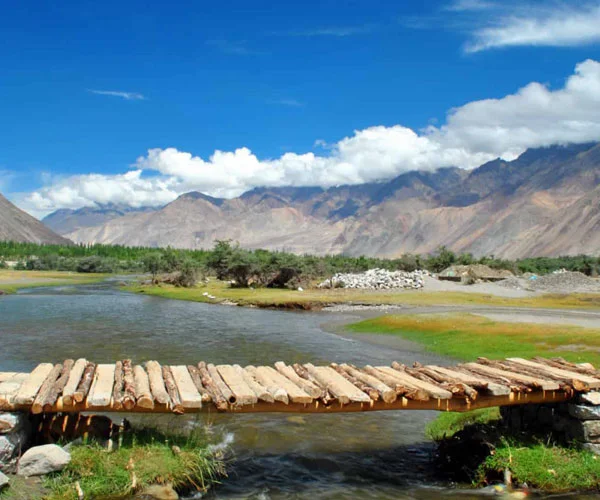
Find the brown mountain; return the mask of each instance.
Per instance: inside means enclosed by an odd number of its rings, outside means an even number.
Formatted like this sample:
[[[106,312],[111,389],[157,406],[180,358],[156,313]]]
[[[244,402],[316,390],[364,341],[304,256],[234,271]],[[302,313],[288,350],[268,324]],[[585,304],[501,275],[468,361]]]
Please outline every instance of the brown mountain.
[[[409,172],[387,182],[323,189],[315,187],[257,188],[231,200],[213,198],[199,193],[188,193],[155,212],[120,216],[97,226],[81,228],[65,235],[76,241],[193,248],[210,248],[216,239],[233,239],[250,248],[284,249],[295,252],[364,254],[393,257],[405,253],[428,253],[444,244],[456,251],[511,257],[588,253],[600,255],[600,144],[585,144],[528,150],[514,161],[494,160],[472,171],[450,168],[429,172]]]
[[[73,244],[70,240],[62,237],[55,233],[35,218],[16,207],[0,194],[0,241],[9,241],[26,242],[50,244]]]

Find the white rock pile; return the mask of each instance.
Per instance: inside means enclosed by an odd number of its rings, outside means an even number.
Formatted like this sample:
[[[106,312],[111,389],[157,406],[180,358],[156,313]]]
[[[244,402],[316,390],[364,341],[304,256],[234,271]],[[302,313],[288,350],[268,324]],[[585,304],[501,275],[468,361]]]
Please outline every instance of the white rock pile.
[[[318,288],[341,288],[364,289],[378,290],[397,289],[419,289],[424,287],[424,277],[432,275],[428,271],[422,270],[417,270],[413,272],[397,271],[390,271],[383,269],[372,269],[362,273],[339,273],[319,284]]]

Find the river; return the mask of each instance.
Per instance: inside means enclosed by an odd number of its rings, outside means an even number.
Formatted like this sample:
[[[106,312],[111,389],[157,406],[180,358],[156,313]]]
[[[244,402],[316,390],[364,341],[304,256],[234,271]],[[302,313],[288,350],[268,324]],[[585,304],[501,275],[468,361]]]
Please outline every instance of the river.
[[[29,371],[39,362],[84,357],[99,362],[113,362],[117,359],[130,358],[138,362],[153,359],[170,364],[182,364],[204,360],[216,363],[271,364],[275,361],[324,363],[387,364],[394,360],[407,363],[414,361],[440,363],[448,361],[403,342],[379,344],[329,333],[323,326],[350,319],[342,314],[281,312],[168,300],[121,292],[106,282],[100,285],[33,289],[0,298],[0,371]],[[359,414],[314,415],[263,414],[199,416],[200,424],[210,424],[216,442],[227,441],[233,453],[229,477],[210,494],[219,499],[329,499],[356,498],[387,499],[482,498],[478,493],[458,493],[435,479],[431,462],[432,445],[424,436],[424,426],[436,416],[433,412],[408,411]],[[181,417],[168,417],[174,425],[190,424]]]

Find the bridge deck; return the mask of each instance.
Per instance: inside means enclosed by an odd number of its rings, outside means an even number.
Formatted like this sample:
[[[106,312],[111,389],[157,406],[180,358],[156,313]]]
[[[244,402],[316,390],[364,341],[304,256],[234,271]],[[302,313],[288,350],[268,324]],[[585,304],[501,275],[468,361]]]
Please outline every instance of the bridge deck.
[[[394,362],[391,366],[367,366],[360,368],[347,364],[324,366],[276,363],[272,366],[213,365],[201,362],[196,365],[161,366],[156,360],[134,366],[130,360],[119,361],[114,364],[95,364],[84,359],[68,360],[58,364],[42,363],[30,373],[0,373],[0,411],[29,411],[33,413],[45,413],[89,411],[108,412],[192,413],[212,411],[227,412],[297,412],[316,413],[424,409],[444,411],[465,411],[485,407],[548,402],[560,402],[573,398],[577,393],[600,389],[600,372],[589,364],[572,364],[560,358],[527,360],[519,358],[494,361],[481,358],[475,363],[466,363],[451,367],[416,365],[412,368]]]

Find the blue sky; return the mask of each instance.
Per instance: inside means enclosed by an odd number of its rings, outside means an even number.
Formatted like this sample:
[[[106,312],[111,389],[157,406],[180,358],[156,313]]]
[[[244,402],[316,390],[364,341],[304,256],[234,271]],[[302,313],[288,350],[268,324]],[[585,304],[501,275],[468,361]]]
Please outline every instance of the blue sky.
[[[499,2],[483,0],[404,2],[381,1],[223,2],[36,2],[24,0],[4,5],[0,19],[0,190],[32,214],[41,215],[55,209],[110,202],[146,205],[164,204],[183,192],[195,189],[222,196],[234,196],[257,185],[333,185],[386,179],[407,170],[452,165],[470,168],[497,156],[511,158],[527,147],[600,140],[600,2]]]

